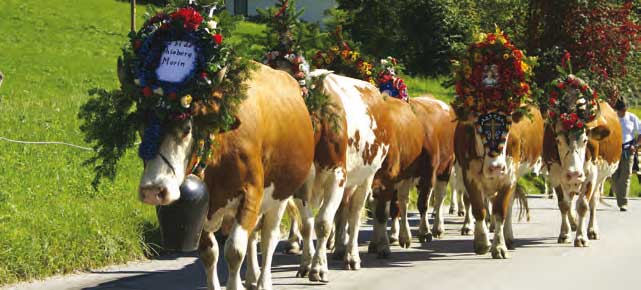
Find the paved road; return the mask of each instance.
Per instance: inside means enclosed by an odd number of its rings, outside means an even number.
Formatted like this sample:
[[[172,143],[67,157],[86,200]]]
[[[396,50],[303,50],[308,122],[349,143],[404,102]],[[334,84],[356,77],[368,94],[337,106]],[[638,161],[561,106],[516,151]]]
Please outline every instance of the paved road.
[[[392,257],[387,260],[379,260],[373,255],[366,253],[366,242],[361,248],[363,269],[356,271],[343,271],[339,261],[331,261],[330,266],[330,283],[326,285],[310,282],[306,279],[294,278],[298,260],[297,256],[277,254],[274,265],[274,289],[385,289],[472,289],[476,290],[519,289],[641,289],[641,226],[641,200],[631,201],[630,211],[623,213],[614,208],[601,207],[598,212],[602,235],[601,240],[592,242],[589,248],[575,248],[569,244],[560,245],[556,243],[560,222],[555,200],[545,199],[531,199],[532,221],[514,224],[517,250],[510,251],[511,260],[492,260],[489,254],[478,256],[473,253],[471,237],[460,236],[458,232],[462,219],[451,216],[446,217],[446,233],[444,239],[421,245],[415,241],[410,250],[394,247]],[[17,285],[7,288],[24,290],[41,289],[55,290],[66,289],[101,290],[140,290],[177,289],[182,290],[205,289],[203,268],[194,256],[168,257],[152,261],[121,266],[88,273],[56,278],[30,284]],[[371,227],[364,227],[363,234],[365,240],[371,232]],[[614,200],[607,200],[612,205]]]

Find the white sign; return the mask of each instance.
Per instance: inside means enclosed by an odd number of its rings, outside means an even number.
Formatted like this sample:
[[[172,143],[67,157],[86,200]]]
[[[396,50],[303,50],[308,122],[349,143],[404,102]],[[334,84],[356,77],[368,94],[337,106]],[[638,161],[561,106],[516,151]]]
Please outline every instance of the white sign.
[[[185,41],[172,41],[167,44],[165,49],[160,58],[158,67],[156,73],[158,80],[173,83],[180,83],[185,81],[193,71],[196,64],[196,60],[197,56],[193,44]]]

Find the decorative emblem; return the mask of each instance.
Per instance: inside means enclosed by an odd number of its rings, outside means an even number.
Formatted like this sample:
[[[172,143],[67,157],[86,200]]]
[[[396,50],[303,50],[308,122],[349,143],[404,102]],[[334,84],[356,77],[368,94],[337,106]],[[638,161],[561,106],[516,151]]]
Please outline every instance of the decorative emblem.
[[[477,131],[481,136],[483,143],[489,150],[489,156],[497,156],[502,152],[506,142],[508,133],[512,122],[511,117],[502,113],[494,112],[479,116],[477,123],[476,122]]]

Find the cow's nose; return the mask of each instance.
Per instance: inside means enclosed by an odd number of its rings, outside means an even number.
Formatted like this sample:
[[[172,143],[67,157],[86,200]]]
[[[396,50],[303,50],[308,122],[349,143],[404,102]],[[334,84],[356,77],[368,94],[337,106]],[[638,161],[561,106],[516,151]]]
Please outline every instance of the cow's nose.
[[[571,170],[566,173],[567,180],[578,180],[583,179],[584,175],[583,176],[583,172],[575,170]]]
[[[165,203],[167,196],[167,189],[164,187],[152,185],[153,186],[145,186],[139,188],[140,198],[142,202],[153,205],[161,205]]]

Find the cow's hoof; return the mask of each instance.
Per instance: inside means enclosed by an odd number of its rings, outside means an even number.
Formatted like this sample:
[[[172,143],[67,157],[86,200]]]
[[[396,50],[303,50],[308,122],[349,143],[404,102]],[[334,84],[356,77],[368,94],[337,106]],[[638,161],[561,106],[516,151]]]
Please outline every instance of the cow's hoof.
[[[389,242],[391,246],[398,246],[399,244],[399,239],[395,237],[391,236],[389,238]]]
[[[508,250],[515,250],[514,241],[515,240],[506,239],[505,244],[506,242],[506,246]]]
[[[299,254],[301,251],[301,247],[299,242],[297,241],[289,241],[285,244],[284,253],[287,254]]]
[[[401,236],[399,242],[400,247],[403,248],[410,248],[411,244],[411,238],[407,237]]]
[[[308,266],[300,266],[298,271],[296,275],[297,278],[303,278],[307,277],[310,272],[310,267]]]
[[[494,248],[493,248],[491,252],[493,260],[494,259],[505,259],[509,258],[509,256],[507,248],[504,246],[498,246]]]
[[[369,254],[373,254],[377,253],[377,244],[374,242],[370,241],[369,245],[368,246],[368,252]]]
[[[433,239],[432,233],[427,233],[423,234],[419,234],[419,241],[422,243],[428,243],[432,241]]]
[[[588,247],[588,240],[582,237],[577,237],[574,242],[574,246],[577,247]]]
[[[589,240],[598,240],[600,239],[600,235],[594,230],[589,230],[587,235]]]
[[[443,235],[444,231],[442,227],[438,226],[435,226],[433,229],[432,233],[433,237],[437,239],[441,239]]]
[[[329,281],[327,276],[328,276],[326,272],[316,270],[312,270],[309,274],[309,280],[313,282],[317,282],[328,283]]]
[[[463,227],[461,230],[461,235],[465,236],[469,236],[472,235],[472,230],[468,227]]]
[[[458,211],[458,216],[460,217],[464,217],[466,213],[465,211]]]
[[[390,251],[389,247],[384,247],[384,248],[379,250],[377,254],[377,258],[380,259],[387,259],[389,258],[391,254],[391,249]]]
[[[483,255],[489,252],[490,246],[488,245],[481,245],[475,244],[474,246],[474,250],[476,254],[481,255]]]
[[[247,284],[245,285],[247,290],[258,290],[258,288],[257,284]]]
[[[570,243],[570,240],[568,235],[560,235],[558,239],[558,243],[561,244],[565,244]]]
[[[358,270],[361,268],[360,261],[357,260],[353,258],[348,258],[345,262],[345,269],[348,270]]]

